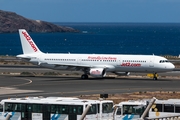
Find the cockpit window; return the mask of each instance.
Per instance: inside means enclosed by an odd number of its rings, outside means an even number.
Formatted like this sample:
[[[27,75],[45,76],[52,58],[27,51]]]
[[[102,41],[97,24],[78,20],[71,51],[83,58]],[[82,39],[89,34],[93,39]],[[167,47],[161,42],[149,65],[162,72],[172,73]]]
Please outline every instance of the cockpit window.
[[[166,60],[160,60],[159,63],[168,63],[170,61]]]

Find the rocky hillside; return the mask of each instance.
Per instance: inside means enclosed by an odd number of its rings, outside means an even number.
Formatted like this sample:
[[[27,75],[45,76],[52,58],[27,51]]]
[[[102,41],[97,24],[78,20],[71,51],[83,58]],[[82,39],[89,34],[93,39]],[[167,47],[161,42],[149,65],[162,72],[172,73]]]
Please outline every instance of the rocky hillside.
[[[64,27],[60,26],[47,22],[38,20],[34,20],[28,19],[15,13],[11,12],[4,11],[0,10],[0,33],[9,33],[18,32],[18,29],[25,29],[30,32],[77,32],[79,31],[69,27]]]

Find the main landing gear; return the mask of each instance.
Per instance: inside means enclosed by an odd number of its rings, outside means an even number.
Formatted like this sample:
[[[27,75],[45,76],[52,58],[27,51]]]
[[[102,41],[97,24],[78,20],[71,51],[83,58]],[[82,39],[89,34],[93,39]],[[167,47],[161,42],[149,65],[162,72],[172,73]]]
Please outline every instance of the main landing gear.
[[[88,79],[88,75],[87,74],[83,74],[81,77],[81,79]]]
[[[153,75],[153,80],[157,80],[158,75],[159,74],[155,73]]]

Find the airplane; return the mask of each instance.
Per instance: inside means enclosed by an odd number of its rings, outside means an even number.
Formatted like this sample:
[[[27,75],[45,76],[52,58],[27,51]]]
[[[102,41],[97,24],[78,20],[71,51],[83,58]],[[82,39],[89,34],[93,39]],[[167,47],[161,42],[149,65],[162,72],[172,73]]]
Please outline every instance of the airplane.
[[[174,65],[165,58],[160,56],[152,55],[137,55],[109,54],[75,54],[67,53],[69,54],[63,53],[42,53],[33,40],[25,29],[19,29],[19,33],[23,52],[24,53],[16,56],[16,57],[21,59],[32,63],[39,66],[57,70],[80,70],[84,72],[84,73],[81,77],[81,79],[88,79],[88,75],[90,75],[93,77],[97,78],[101,78],[105,77],[107,72],[109,72],[113,73],[117,75],[124,76],[129,75],[131,71],[132,72],[152,73],[153,75],[153,79],[157,81],[157,73],[164,72],[172,71],[175,67]]]

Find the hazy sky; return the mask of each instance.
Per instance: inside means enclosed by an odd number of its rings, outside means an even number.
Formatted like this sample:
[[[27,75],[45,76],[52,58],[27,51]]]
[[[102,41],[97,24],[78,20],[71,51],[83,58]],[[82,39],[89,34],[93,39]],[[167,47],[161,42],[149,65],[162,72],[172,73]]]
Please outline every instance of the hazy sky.
[[[161,22],[180,23],[180,0],[0,0],[0,9],[2,10],[16,12],[16,13],[28,18],[38,20],[42,20],[52,22]]]

